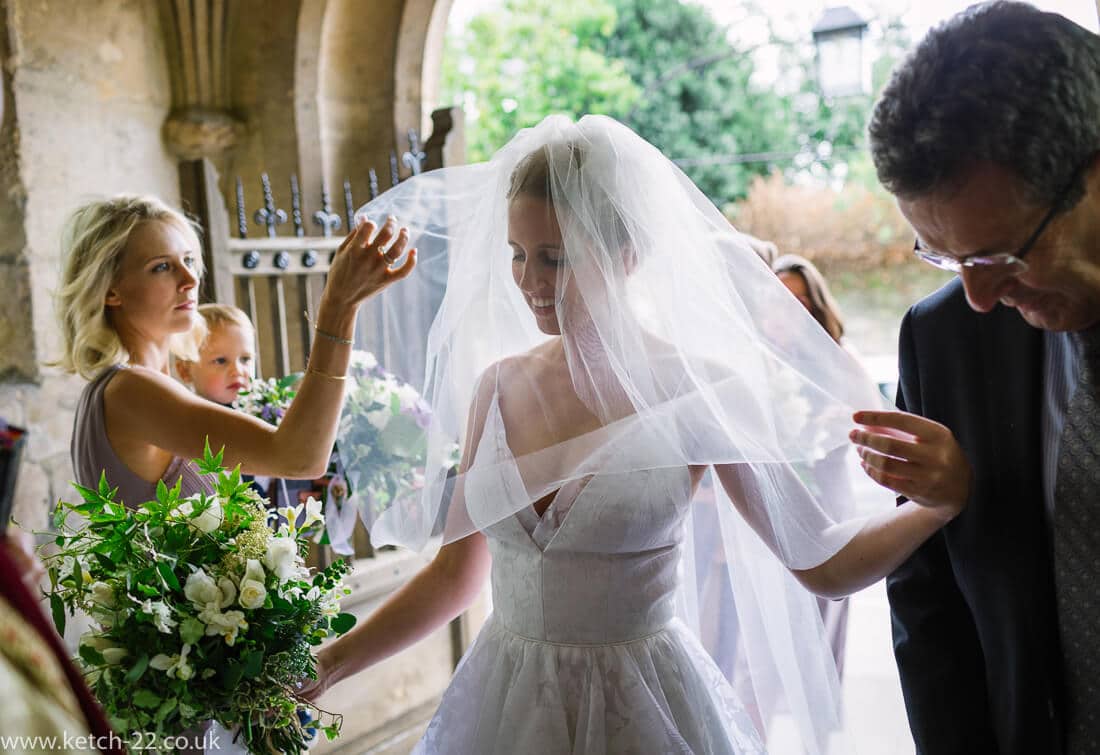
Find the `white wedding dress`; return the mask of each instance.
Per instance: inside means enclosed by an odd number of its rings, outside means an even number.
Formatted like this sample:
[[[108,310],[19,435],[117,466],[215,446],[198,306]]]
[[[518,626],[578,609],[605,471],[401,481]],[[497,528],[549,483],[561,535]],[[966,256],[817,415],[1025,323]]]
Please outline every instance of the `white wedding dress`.
[[[564,486],[540,518],[530,506],[485,528],[492,557],[492,614],[459,666],[415,754],[510,755],[704,753],[764,753],[751,720],[732,689],[694,635],[675,615],[691,486],[688,467],[596,476]],[[473,515],[480,501],[508,495],[508,481],[504,476],[467,487],[466,500]],[[502,417],[493,401],[478,454],[506,447]]]
[[[840,470],[824,460],[848,447],[854,409],[882,405],[875,387],[748,246],[714,205],[657,149],[611,118],[553,116],[519,133],[487,163],[430,171],[403,182],[359,210],[358,218],[400,218],[417,253],[417,273],[381,294],[384,342],[418,358],[394,370],[415,378],[431,411],[421,444],[427,449],[422,487],[380,503],[363,483],[377,473],[369,417],[344,409],[339,442],[356,506],[375,544],[424,549],[442,521],[444,545],[481,531],[491,550],[494,613],[463,660],[417,752],[462,755],[600,753],[749,753],[765,751],[759,733],[781,714],[790,717],[806,752],[827,752],[840,726],[840,684],[815,600],[790,572],[822,565],[847,545],[870,514],[893,506],[890,496],[864,503],[835,493]],[[480,417],[486,420],[476,451],[456,476],[449,473],[452,446],[469,442]],[[692,467],[728,467],[724,484],[691,492]],[[504,392],[507,422],[533,444],[509,448],[496,398]],[[363,309],[358,333],[378,333],[377,316]],[[558,408],[585,419],[587,431],[567,425]],[[721,658],[734,681],[732,688],[707,652]],[[540,518],[530,504],[557,495]]]

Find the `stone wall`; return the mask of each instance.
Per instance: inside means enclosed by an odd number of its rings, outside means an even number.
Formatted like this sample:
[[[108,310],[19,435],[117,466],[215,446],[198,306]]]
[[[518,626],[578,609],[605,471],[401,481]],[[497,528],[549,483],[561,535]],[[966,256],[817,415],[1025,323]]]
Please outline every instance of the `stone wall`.
[[[69,442],[74,404],[83,383],[44,364],[59,355],[59,333],[55,322],[52,297],[61,271],[59,231],[66,215],[85,200],[121,192],[155,193],[170,202],[179,202],[176,163],[163,146],[159,131],[170,106],[169,79],[155,4],[141,0],[3,0],[0,4],[0,43],[3,47],[4,116],[0,136],[0,283],[5,291],[0,316],[0,416],[28,428],[31,433],[17,490],[16,517],[28,527],[43,526],[50,502],[69,494]]]

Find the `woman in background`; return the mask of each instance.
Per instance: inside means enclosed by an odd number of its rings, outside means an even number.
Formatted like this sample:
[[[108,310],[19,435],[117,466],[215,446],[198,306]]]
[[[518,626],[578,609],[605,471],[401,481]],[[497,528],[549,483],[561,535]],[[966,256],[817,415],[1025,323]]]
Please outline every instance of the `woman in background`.
[[[772,268],[780,280],[837,343],[843,346],[844,327],[837,303],[831,294],[823,276],[813,263],[803,257],[792,254],[784,254],[773,261]]]
[[[830,336],[835,341],[851,354],[851,350],[844,340],[844,326],[837,304],[830,292],[824,277],[812,262],[798,255],[786,254],[774,260],[771,267],[780,280]],[[846,637],[849,609],[849,599],[831,600],[819,597],[817,601],[836,665],[838,677],[843,676]],[[849,489],[835,491],[834,495],[851,496],[850,487],[844,464],[845,449],[840,449],[824,459],[821,464],[834,465],[840,473],[826,476]]]

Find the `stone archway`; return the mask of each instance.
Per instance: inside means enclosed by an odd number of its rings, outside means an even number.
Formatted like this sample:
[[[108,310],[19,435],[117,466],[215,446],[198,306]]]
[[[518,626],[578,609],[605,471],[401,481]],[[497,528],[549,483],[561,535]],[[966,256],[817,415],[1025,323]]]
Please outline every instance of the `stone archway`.
[[[362,5],[351,0],[328,0],[322,32],[319,97],[320,119],[322,126],[325,175],[330,184],[342,179],[349,170],[356,196],[365,196],[366,169],[376,168],[383,189],[389,185],[388,164],[390,151],[404,151],[406,129],[417,128],[425,139],[432,130],[430,111],[437,106],[438,86],[446,23],[453,0],[393,0],[375,5],[369,15],[361,12]]]
[[[430,112],[434,109],[451,103],[438,102],[442,59],[447,22],[454,0],[407,0],[402,15],[394,64],[395,92],[395,129],[409,128],[406,124],[419,122],[420,132],[426,134],[431,132]]]

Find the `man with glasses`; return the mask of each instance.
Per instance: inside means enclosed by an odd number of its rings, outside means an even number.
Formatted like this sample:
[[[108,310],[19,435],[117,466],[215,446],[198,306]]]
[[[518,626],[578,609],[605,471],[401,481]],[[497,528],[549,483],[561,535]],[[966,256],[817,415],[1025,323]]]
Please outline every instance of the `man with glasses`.
[[[909,310],[901,328],[898,412],[857,414],[865,428],[852,432],[868,475],[907,498],[967,501],[966,509],[888,579],[896,657],[918,753],[1100,753],[1100,325],[1100,37],[1059,16],[1020,3],[998,2],[973,7],[933,30],[897,69],[876,106],[869,131],[877,173],[916,232],[915,254],[959,277]]]

